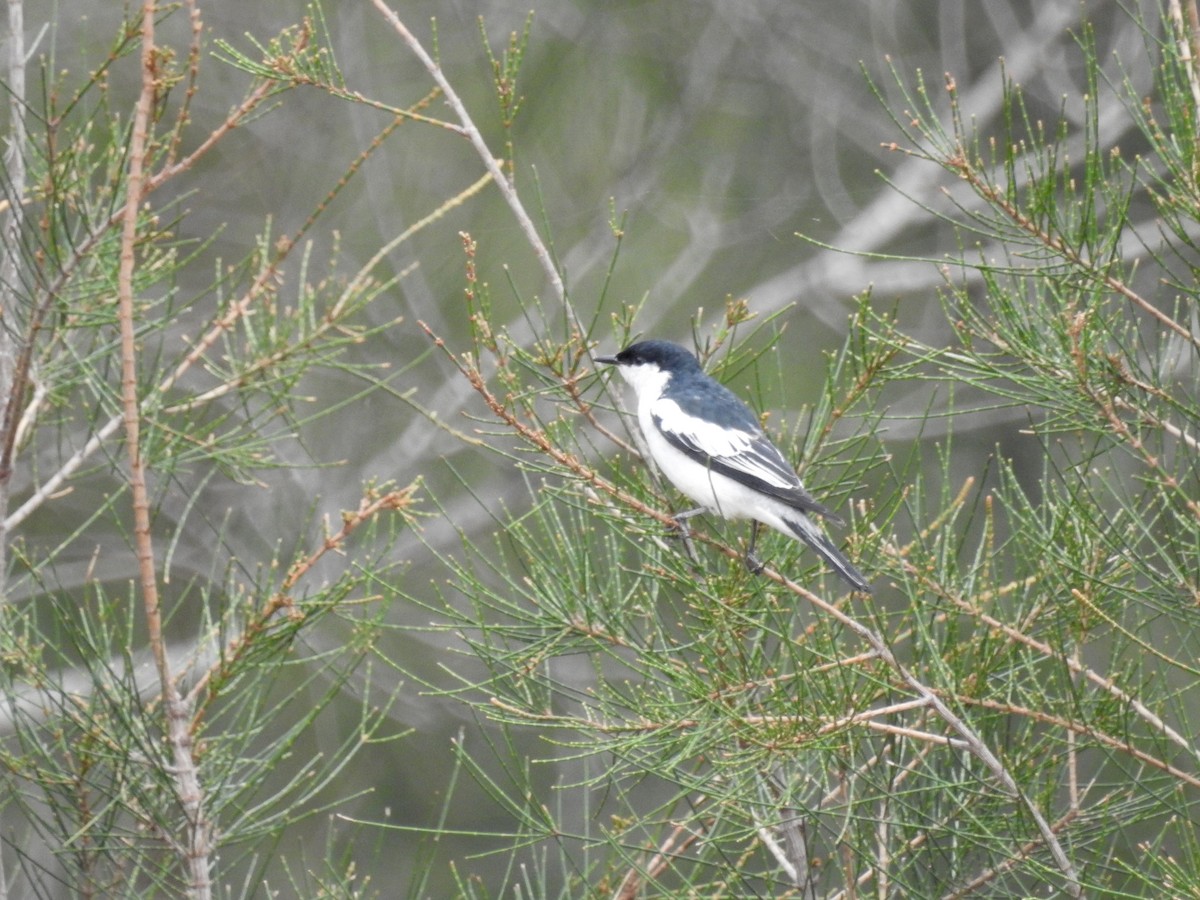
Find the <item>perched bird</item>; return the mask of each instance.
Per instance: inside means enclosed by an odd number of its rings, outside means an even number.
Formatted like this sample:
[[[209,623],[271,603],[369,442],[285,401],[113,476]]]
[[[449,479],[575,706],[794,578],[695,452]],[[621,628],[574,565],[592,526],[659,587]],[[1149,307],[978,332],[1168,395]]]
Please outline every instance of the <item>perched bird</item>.
[[[852,588],[869,593],[872,587],[809,516],[814,514],[840,523],[839,518],[809,495],[796,473],[766,435],[751,410],[730,390],[703,372],[696,357],[678,344],[657,340],[634,343],[613,356],[595,358],[598,363],[613,364],[636,393],[638,422],[653,460],[677,489],[702,506],[680,513],[674,518],[686,537],[686,519],[708,511],[729,519],[747,518],[754,521],[745,559],[747,567],[757,574],[764,566],[754,553],[759,523],[808,543]]]

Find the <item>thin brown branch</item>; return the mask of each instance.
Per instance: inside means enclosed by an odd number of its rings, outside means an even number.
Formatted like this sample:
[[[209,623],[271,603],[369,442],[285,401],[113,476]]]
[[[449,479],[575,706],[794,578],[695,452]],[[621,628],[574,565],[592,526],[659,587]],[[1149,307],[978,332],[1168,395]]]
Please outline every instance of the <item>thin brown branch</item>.
[[[296,608],[293,592],[305,575],[329,553],[338,552],[355,532],[382,512],[391,511],[404,512],[412,507],[418,484],[414,482],[406,487],[380,494],[369,490],[361,500],[357,509],[343,513],[341,529],[327,535],[320,545],[307,556],[292,564],[279,587],[266,601],[251,620],[222,649],[217,662],[200,676],[189,691],[185,702],[196,710],[191,727],[193,731],[198,728],[210,703],[216,699],[216,685],[229,675],[262,634],[269,630],[277,615],[284,614],[303,617],[303,613]]]
[[[445,130],[458,136],[465,137],[467,132],[460,126],[435,117],[422,114],[417,110],[424,108],[427,104],[420,103],[406,108],[397,107],[369,97],[356,90],[349,89],[324,82],[297,73],[289,79],[296,85],[317,87],[334,97],[356,103],[391,114],[402,120],[417,122]],[[440,89],[435,87],[433,93],[440,96]]]
[[[767,687],[774,688],[795,680],[806,678],[842,667],[861,665],[877,658],[874,651],[868,650],[852,656],[842,658],[806,669],[777,676],[765,677],[736,684],[725,685],[711,692],[707,697],[711,700],[720,700],[735,696],[739,693],[755,693]]]
[[[291,240],[295,242],[305,235],[325,212],[333,201],[350,182],[363,166],[399,127],[414,116],[417,110],[427,108],[441,92],[434,88],[423,98],[404,110],[394,111],[394,117],[369,143],[358,155],[325,196],[310,213]]]
[[[283,349],[258,360],[237,379],[223,382],[211,389],[169,408],[170,412],[181,413],[207,403],[234,390],[256,373],[270,368],[305,346],[311,345],[323,334],[339,325],[347,304],[364,290],[370,278],[370,273],[399,245],[483,189],[491,179],[485,174],[473,184],[443,203],[435,210],[386,243],[354,274],[331,307],[322,316],[321,323],[301,344]],[[192,347],[173,373],[158,386],[160,394],[169,391],[188,369],[205,356],[209,349],[242,318],[247,315],[261,292],[278,271],[278,261],[272,261],[244,296],[229,308]],[[298,232],[295,238],[288,241],[286,246],[290,248],[299,237]],[[315,218],[311,217],[300,230],[305,229]],[[361,156],[356,165],[361,164]]]
[[[140,421],[137,385],[135,318],[133,287],[139,211],[144,189],[144,160],[148,140],[150,116],[155,97],[154,3],[146,0],[142,13],[142,88],[135,110],[127,179],[128,200],[124,208],[118,277],[118,312],[121,336],[121,379],[122,409],[135,521],[135,545],[151,643],[162,683],[168,686],[172,681],[163,646],[158,593],[150,531],[149,506],[144,464],[140,451]]]
[[[944,895],[941,900],[955,900],[975,896],[982,887],[995,880],[1001,875],[1015,868],[1037,850],[1037,842],[1027,842],[1014,853],[1000,863],[985,870],[968,882],[957,889]],[[1051,825],[1052,833],[1057,834],[1065,830],[1078,816],[1078,810],[1070,810]]]
[[[1130,426],[1117,411],[1118,401],[1110,391],[1095,387],[1089,374],[1092,368],[1092,361],[1081,335],[1089,317],[1081,313],[1076,315],[1068,330],[1068,336],[1071,342],[1070,352],[1075,361],[1076,379],[1080,391],[1103,415],[1116,437],[1140,456],[1147,468],[1154,472],[1162,483],[1179,497],[1196,518],[1200,521],[1200,504],[1183,490],[1177,478],[1163,467],[1161,458],[1147,447],[1140,434]],[[1169,399],[1158,389],[1135,378],[1123,360],[1108,358],[1108,362],[1125,382],[1161,400]]]
[[[226,312],[211,325],[206,333],[195,342],[173,372],[158,386],[159,393],[165,393],[250,311],[264,291],[277,279],[284,259],[315,220],[315,214],[305,221],[297,232],[278,245],[283,249],[264,266],[242,297],[230,305]],[[488,179],[484,177],[442,205],[432,213],[408,228],[374,254],[366,264],[362,266],[344,290],[335,308],[339,309],[365,282],[370,272],[392,249],[450,209],[460,204],[485,186]],[[361,153],[347,173],[351,175],[360,169],[366,157]],[[394,121],[371,146],[372,150],[381,145],[382,138],[398,124]],[[328,203],[331,196],[346,184],[342,179],[322,203]]]
[[[146,177],[145,184],[146,196],[181,173],[190,169],[219,142],[228,133],[239,126],[246,117],[270,95],[275,86],[274,82],[265,81],[259,83],[254,89],[226,118],[223,122],[210,133],[193,152],[175,162],[164,166],[156,172]]]
[[[970,753],[978,759],[1010,796],[1017,798],[1033,821],[1056,865],[1066,880],[1064,888],[1069,896],[1081,897],[1082,890],[1077,872],[1043,813],[1031,797],[1022,790],[1006,766],[965,720],[955,713],[938,694],[910,672],[891,651],[883,637],[835,605],[771,568],[767,566],[760,574],[780,585],[841,623],[868,644],[911,691],[927,702],[930,707],[965,743]]]
[[[798,739],[785,741],[773,737],[767,746],[773,749],[785,744],[792,745],[808,743],[814,739],[855,726],[932,745],[949,747],[961,751],[971,751],[971,744],[965,740],[909,726],[876,721],[877,717],[917,707],[923,708],[929,705],[925,699],[919,698],[829,721],[814,727],[810,717],[799,715],[770,715],[754,714],[731,717],[727,721],[728,726],[739,726],[751,729],[789,727],[803,728],[804,732]],[[665,731],[687,731],[704,727],[705,723],[697,719],[679,719],[671,721],[652,721],[607,723],[575,716],[531,712],[494,697],[490,701],[492,706],[519,718],[544,724],[554,724],[598,734],[646,734]]]
[[[1003,702],[968,696],[957,696],[957,701],[967,705],[977,706],[1060,728],[1068,734],[1090,738],[1098,743],[1127,754],[1142,763],[1169,775],[1173,778],[1194,788],[1200,788],[1200,776],[1185,771],[1134,746],[1131,742],[1121,739],[1083,723],[1009,702]]]
[[[183,100],[176,114],[170,137],[166,144],[166,163],[171,165],[177,158],[185,129],[190,119],[191,102],[197,94],[204,27],[200,13],[195,0],[185,0],[191,31],[188,49],[186,71],[186,87],[183,93]]]
[[[581,375],[563,376],[561,382],[562,387],[571,399],[576,409],[596,431],[614,443],[617,447],[633,456],[642,456],[637,448],[606,427],[596,418],[593,405],[585,400],[580,392],[578,382]]]
[[[1092,390],[1093,401],[1104,415],[1116,437],[1138,454],[1147,468],[1156,473],[1162,484],[1182,499],[1184,504],[1196,519],[1200,521],[1200,502],[1185,493],[1178,479],[1163,468],[1161,458],[1151,450],[1140,437],[1117,412],[1114,401]]]
[[[488,408],[508,427],[531,446],[550,458],[588,484],[617,501],[672,528],[678,528],[676,520],[670,514],[651,507],[606,479],[575,456],[560,448],[541,430],[525,423],[489,389],[479,368],[451,352],[440,337],[424,322],[418,320],[418,324],[451,361],[472,387],[483,399]]]
[[[1111,678],[1107,678],[1081,662],[1077,662],[1069,655],[1061,653],[1049,645],[994,617],[942,585],[930,579],[925,571],[902,557],[897,548],[884,542],[881,547],[902,565],[905,571],[931,593],[942,598],[1013,641],[1028,647],[1047,659],[1055,660],[1074,673],[1078,674],[1095,687],[1126,705],[1157,732],[1195,759],[1200,760],[1200,749],[1173,728],[1136,698],[1118,686]]]
[[[685,824],[679,823],[662,842],[653,856],[641,867],[632,867],[627,873],[613,896],[613,900],[636,900],[641,894],[642,887],[647,879],[657,878],[668,866],[673,858],[685,850],[701,836],[699,832],[689,830]]]
[[[121,343],[121,397],[134,519],[134,538],[142,598],[147,622],[148,640],[155,659],[164,703],[167,737],[172,753],[171,775],[176,796],[184,814],[185,854],[181,862],[187,873],[187,896],[196,900],[208,900],[212,897],[213,835],[204,810],[205,795],[199,777],[188,725],[188,711],[179,694],[171,674],[162,629],[162,617],[151,530],[150,507],[139,435],[141,409],[138,396],[133,274],[138,233],[138,217],[146,189],[144,165],[157,89],[157,64],[154,29],[155,7],[153,0],[145,0],[142,7],[141,88],[134,114],[127,178],[127,196],[122,223],[118,278],[118,314]]]
[[[500,191],[532,249],[550,285],[570,324],[582,336],[586,331],[567,296],[564,284],[552,256],[523,205],[513,183],[504,173],[500,163],[490,150],[461,100],[441,68],[399,18],[382,0],[371,1],[423,65],[443,93],[462,127],[464,135],[469,141]]]
[[[1101,271],[1060,236],[1055,235],[1044,229],[1010,200],[1003,189],[996,187],[976,171],[963,151],[944,163],[958,173],[983,198],[1046,248],[1083,272],[1087,272],[1108,288],[1124,297],[1132,304],[1199,350],[1200,338],[1129,286],[1126,282],[1107,271]]]
[[[1162,430],[1186,445],[1192,453],[1200,452],[1200,441],[1178,426],[1141,407],[1137,406],[1121,397],[1115,396],[1112,401],[1117,408],[1135,414],[1143,423]]]

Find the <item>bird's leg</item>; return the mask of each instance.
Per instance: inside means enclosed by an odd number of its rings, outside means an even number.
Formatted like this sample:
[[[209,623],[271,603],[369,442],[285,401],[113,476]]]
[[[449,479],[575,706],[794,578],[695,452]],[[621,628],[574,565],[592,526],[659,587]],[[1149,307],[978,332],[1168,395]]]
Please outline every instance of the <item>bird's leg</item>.
[[[686,555],[693,564],[699,565],[699,559],[690,536],[690,530],[687,524],[687,520],[697,515],[702,514],[707,511],[704,507],[700,507],[682,512],[674,516],[675,525],[679,528]]]
[[[749,542],[744,559],[747,569],[753,574],[758,575],[764,570],[764,563],[759,559],[755,553],[755,549],[760,523],[756,521],[752,521],[751,526],[751,533]]]
[[[683,531],[687,531],[686,520],[702,514],[708,511],[704,506],[692,509],[677,514],[673,517],[675,522]]]

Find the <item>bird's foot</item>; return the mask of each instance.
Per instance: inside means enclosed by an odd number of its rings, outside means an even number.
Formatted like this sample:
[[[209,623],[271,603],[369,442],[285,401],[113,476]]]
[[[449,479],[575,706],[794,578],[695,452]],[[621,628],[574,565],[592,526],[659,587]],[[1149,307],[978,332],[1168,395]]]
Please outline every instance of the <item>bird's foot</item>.
[[[748,551],[744,556],[744,560],[746,567],[751,574],[757,575],[761,574],[765,567],[765,563],[752,551]]]
[[[674,523],[684,547],[685,554],[693,565],[699,566],[699,558],[695,548],[687,521],[691,517],[704,511],[703,508],[682,513],[674,517]]]
[[[678,536],[682,543],[686,556],[693,565],[699,566],[699,558],[692,540],[690,530],[685,523],[677,519],[676,524],[678,532]]]
[[[766,565],[759,559],[755,551],[760,524],[756,521],[751,524],[750,539],[744,557],[744,561],[747,568],[753,575],[760,575]]]

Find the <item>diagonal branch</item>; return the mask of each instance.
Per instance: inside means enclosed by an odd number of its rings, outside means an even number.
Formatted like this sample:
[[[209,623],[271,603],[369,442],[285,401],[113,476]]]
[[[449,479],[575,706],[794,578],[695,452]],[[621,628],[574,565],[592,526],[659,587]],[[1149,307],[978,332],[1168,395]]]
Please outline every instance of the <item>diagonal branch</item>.
[[[512,182],[504,173],[499,162],[490,150],[461,100],[449,82],[441,68],[399,18],[382,0],[371,1],[421,62],[442,91],[460,123],[464,134],[478,154],[516,219],[522,232],[529,243],[572,327],[582,335],[587,333],[568,298],[562,278],[548,249],[523,205]]]
[[[941,696],[913,675],[893,653],[882,636],[835,605],[767,566],[761,574],[785,588],[835,619],[857,635],[873,649],[880,659],[958,735],[971,753],[991,772],[1007,793],[1018,799],[1034,822],[1058,868],[1067,880],[1065,890],[1070,897],[1083,897],[1078,874],[1062,846],[1054,830],[1037,805],[1020,787],[1006,766],[967,722],[953,711]]]

